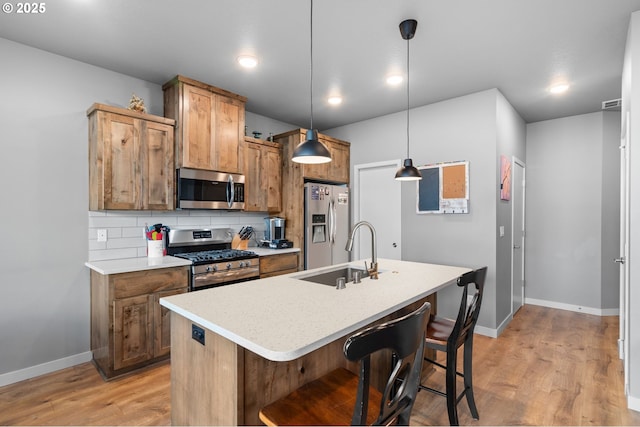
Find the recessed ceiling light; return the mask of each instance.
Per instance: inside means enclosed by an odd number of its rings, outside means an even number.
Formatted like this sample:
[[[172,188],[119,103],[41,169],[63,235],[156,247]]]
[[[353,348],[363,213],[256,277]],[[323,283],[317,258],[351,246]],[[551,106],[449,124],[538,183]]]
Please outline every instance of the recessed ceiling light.
[[[256,67],[258,62],[256,58],[252,56],[246,55],[242,55],[237,58],[238,63],[243,67],[246,68],[252,68]]]
[[[403,77],[400,75],[390,75],[392,76],[388,76],[386,80],[387,84],[392,85],[396,85],[400,84],[403,80]]]
[[[330,96],[327,100],[329,104],[334,105],[338,105],[342,103],[342,97],[340,96]]]
[[[568,83],[559,83],[553,85],[549,88],[549,92],[553,94],[560,94],[566,92],[569,88],[570,87]]]

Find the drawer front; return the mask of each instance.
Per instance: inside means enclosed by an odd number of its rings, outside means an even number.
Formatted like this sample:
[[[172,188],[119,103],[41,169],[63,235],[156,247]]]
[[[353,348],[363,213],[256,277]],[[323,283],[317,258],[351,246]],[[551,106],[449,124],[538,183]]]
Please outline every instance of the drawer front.
[[[276,272],[287,270],[291,270],[296,271],[298,264],[298,253],[285,253],[287,254],[266,256],[260,258],[260,274],[261,276]],[[286,271],[287,273],[292,271]]]
[[[150,294],[155,292],[173,289],[188,289],[188,267],[172,267],[170,268],[149,270],[127,273],[116,274],[111,276],[111,284],[113,287],[113,298],[117,299],[140,295]]]

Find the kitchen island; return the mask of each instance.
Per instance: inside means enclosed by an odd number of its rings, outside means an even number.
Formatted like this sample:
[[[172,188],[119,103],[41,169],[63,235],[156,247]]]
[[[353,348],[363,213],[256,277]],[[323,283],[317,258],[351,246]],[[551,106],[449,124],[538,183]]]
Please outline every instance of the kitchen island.
[[[171,361],[172,425],[259,425],[258,412],[261,407],[298,387],[338,367],[356,368],[345,360],[341,350],[346,337],[363,327],[399,316],[419,305],[440,289],[452,283],[470,268],[381,259],[379,280],[364,278],[360,284],[347,283],[346,289],[338,290],[333,287],[301,279],[338,267],[327,267],[162,298],[160,304],[172,311],[171,326]],[[379,373],[372,378],[372,384],[378,384],[389,361],[383,356],[371,362]],[[343,265],[363,266],[363,261]]]

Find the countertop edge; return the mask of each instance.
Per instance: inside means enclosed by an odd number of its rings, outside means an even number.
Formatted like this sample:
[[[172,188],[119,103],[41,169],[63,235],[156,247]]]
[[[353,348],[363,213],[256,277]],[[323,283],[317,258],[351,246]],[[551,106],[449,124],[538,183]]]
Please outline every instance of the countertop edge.
[[[115,274],[157,269],[188,266],[191,266],[191,261],[170,256],[165,256],[158,258],[152,258],[144,257],[108,260],[94,261],[88,261],[84,263],[85,266],[103,275]]]
[[[301,251],[300,248],[291,248],[275,249],[263,247],[248,247],[247,250],[252,251],[262,257],[285,254],[290,253],[298,253]]]
[[[164,268],[187,266],[191,266],[192,262],[188,260],[167,255],[159,258],[152,258],[144,257],[104,260],[86,261],[83,265],[103,275],[123,273]],[[249,247],[247,250],[255,252],[260,257],[264,257],[292,253],[299,253],[301,248],[293,248],[277,249],[254,247]]]

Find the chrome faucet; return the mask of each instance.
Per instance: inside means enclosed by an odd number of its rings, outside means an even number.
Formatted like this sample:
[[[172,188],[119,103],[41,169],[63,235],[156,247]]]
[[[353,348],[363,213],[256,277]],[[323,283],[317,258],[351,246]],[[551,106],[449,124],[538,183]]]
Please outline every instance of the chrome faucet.
[[[371,242],[372,260],[369,269],[365,260],[365,267],[368,273],[370,279],[378,279],[378,268],[376,246],[376,235],[375,228],[369,222],[365,221],[361,221],[355,224],[348,239],[345,250],[351,253],[353,245],[353,241],[356,231],[362,226],[366,226],[370,229],[371,233]]]

